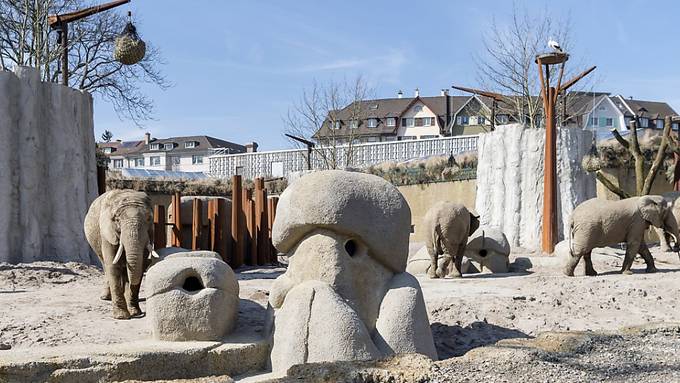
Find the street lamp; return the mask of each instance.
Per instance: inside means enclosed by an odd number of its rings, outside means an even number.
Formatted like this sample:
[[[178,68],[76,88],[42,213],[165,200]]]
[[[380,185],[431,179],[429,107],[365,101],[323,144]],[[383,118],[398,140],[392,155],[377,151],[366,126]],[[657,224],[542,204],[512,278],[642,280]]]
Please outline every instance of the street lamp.
[[[557,236],[557,216],[556,171],[556,131],[555,106],[559,94],[566,92],[566,90],[595,69],[595,65],[562,85],[565,63],[570,56],[564,52],[557,51],[536,55],[536,62],[538,66],[541,85],[541,93],[543,101],[545,127],[546,131],[545,138],[544,163],[544,190],[542,236],[542,249],[545,254],[553,254]],[[553,88],[550,83],[550,72],[553,65],[560,65],[557,83]]]

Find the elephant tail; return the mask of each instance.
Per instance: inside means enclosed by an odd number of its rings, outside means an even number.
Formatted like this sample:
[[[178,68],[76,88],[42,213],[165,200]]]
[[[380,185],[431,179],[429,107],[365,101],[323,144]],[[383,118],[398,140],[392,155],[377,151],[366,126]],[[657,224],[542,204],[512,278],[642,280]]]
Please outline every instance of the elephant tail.
[[[570,219],[569,224],[568,243],[569,249],[569,253],[570,257],[573,257],[573,253],[572,242],[573,238],[574,224],[573,220]]]

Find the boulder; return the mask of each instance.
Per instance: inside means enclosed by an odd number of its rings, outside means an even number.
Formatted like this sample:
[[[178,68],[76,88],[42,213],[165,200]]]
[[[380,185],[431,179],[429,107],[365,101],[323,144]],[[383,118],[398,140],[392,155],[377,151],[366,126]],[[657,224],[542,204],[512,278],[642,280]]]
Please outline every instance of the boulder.
[[[197,251],[195,252],[179,252],[168,255],[161,261],[151,267],[147,272],[145,282],[145,289],[147,297],[147,312],[152,328],[153,338],[157,340],[178,341],[218,341],[233,330],[237,318],[239,305],[239,286],[233,271],[216,253],[208,251]]]

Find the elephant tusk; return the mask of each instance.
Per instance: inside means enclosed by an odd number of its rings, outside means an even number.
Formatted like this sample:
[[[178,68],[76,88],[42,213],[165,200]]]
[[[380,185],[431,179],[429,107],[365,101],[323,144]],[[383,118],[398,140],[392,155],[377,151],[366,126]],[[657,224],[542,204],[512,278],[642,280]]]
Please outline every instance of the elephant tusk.
[[[149,243],[147,246],[147,248],[149,252],[149,259],[155,258],[159,258],[159,254],[156,252],[155,252],[153,244]]]
[[[118,248],[117,252],[113,261],[113,264],[116,264],[120,259],[123,253],[124,248],[122,243],[120,243]]]

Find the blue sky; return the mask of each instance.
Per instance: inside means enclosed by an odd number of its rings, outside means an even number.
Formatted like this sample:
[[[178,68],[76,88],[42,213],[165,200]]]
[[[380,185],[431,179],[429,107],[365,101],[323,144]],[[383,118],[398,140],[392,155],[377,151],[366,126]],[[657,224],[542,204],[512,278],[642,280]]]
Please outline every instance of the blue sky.
[[[160,48],[166,61],[164,72],[174,86],[165,91],[150,87],[144,89],[155,101],[155,119],[139,129],[132,122],[119,120],[110,106],[100,100],[95,101],[95,132],[97,139],[105,129],[112,130],[116,139],[141,139],[146,130],[156,137],[205,134],[240,143],[255,141],[265,150],[291,147],[282,135],[282,118],[304,90],[315,82],[340,81],[362,75],[379,97],[393,97],[400,88],[410,97],[417,86],[423,95],[435,95],[452,84],[476,86],[475,57],[481,49],[482,36],[492,23],[492,17],[504,24],[512,12],[513,2],[500,0],[452,1],[311,1],[235,0],[223,1],[133,0],[128,9],[133,10],[141,36]],[[572,60],[598,66],[596,89],[641,99],[664,100],[680,112],[680,52],[678,46],[680,2],[672,1],[517,1],[519,7],[537,8],[539,13],[548,8],[553,17],[569,17],[572,25]]]

